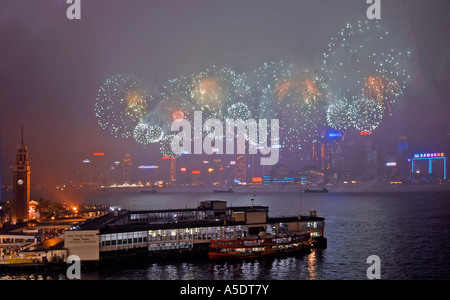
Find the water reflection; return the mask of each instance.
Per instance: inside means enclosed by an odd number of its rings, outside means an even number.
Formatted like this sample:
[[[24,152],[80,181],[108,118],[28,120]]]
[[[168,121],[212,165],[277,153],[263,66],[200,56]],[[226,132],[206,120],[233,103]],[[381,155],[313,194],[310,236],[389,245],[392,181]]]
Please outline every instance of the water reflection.
[[[307,260],[307,279],[312,280],[318,279],[318,255],[316,250],[314,250],[308,255]]]
[[[178,263],[162,263],[142,265],[137,268],[130,266],[116,267],[108,271],[102,270],[89,273],[82,273],[82,279],[135,279],[166,280],[170,279],[225,280],[278,280],[367,279],[366,274],[367,267],[366,258],[370,255],[378,255],[382,260],[382,278],[386,280],[393,279],[449,279],[450,253],[450,236],[447,231],[450,226],[450,193],[388,193],[363,193],[305,195],[302,202],[304,211],[317,210],[320,215],[326,217],[325,235],[329,241],[327,250],[313,250],[310,254],[301,256],[229,262],[213,262],[209,261]],[[143,198],[139,192],[137,196],[126,201],[130,206],[141,209],[177,207],[195,207],[196,201],[211,199],[212,195],[207,194],[169,195],[157,195],[151,202]],[[271,217],[293,214],[288,210],[298,202],[298,195],[286,193],[282,196],[271,194],[260,194],[256,199],[257,205],[269,205]],[[0,274],[0,279],[44,280],[51,279],[65,279],[63,275],[37,274]],[[220,200],[229,200],[229,206],[249,205],[250,195],[236,193],[222,196]]]

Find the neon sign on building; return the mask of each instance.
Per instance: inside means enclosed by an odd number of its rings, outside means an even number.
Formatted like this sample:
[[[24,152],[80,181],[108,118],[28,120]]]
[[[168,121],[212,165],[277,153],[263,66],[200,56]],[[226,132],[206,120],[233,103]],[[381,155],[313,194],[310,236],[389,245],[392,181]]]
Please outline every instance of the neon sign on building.
[[[447,179],[446,168],[447,161],[446,163],[446,158],[443,153],[421,153],[419,154],[414,154],[414,158],[412,159],[412,163],[411,172],[414,173],[414,162],[418,160],[427,160],[429,161],[428,166],[428,174],[432,174],[432,161],[434,160],[438,160],[442,159],[444,164],[443,167],[444,179],[445,181]]]

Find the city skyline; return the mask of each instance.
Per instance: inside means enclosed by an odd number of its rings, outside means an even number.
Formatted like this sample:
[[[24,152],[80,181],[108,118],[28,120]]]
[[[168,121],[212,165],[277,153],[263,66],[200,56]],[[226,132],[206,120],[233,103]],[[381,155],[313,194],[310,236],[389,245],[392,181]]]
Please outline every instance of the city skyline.
[[[0,280],[146,280],[146,287],[168,295],[263,295],[273,297],[309,292],[297,289],[298,280],[449,280],[450,250],[450,180],[448,176],[450,149],[450,0],[111,0],[2,0],[0,4],[0,229]],[[168,290],[161,286],[161,280],[170,282]]]
[[[329,41],[344,25],[364,18],[367,5],[361,1],[349,1],[344,4],[321,2],[317,3],[284,1],[272,13],[284,19],[269,18],[268,11],[274,4],[263,2],[238,2],[231,5],[193,1],[192,8],[178,2],[152,4],[137,1],[136,5],[128,6],[129,16],[117,14],[124,4],[118,2],[109,5],[83,3],[83,19],[71,23],[65,16],[65,6],[55,2],[45,9],[36,7],[32,2],[26,7],[7,1],[1,19],[7,29],[1,33],[6,42],[0,50],[8,62],[1,68],[2,85],[0,93],[3,108],[0,112],[0,130],[3,136],[3,181],[8,182],[21,124],[25,129],[25,139],[30,150],[30,162],[33,166],[33,182],[44,184],[68,182],[71,178],[67,173],[94,151],[107,153],[117,160],[127,152],[143,164],[156,164],[160,159],[159,144],[141,145],[132,140],[117,139],[110,136],[99,127],[93,109],[99,88],[108,77],[123,73],[136,74],[152,94],[159,94],[162,86],[173,78],[198,73],[214,65],[233,69],[240,73],[250,72],[266,61],[283,59],[305,69],[317,67]],[[402,36],[407,43],[405,48],[415,54],[410,66],[411,81],[399,100],[392,117],[382,123],[373,135],[374,143],[392,149],[400,136],[407,136],[417,152],[449,152],[449,125],[442,116],[450,109],[445,100],[448,89],[448,42],[446,36],[448,26],[439,26],[449,22],[441,12],[449,4],[439,1],[433,4],[415,3],[384,3],[381,23],[389,27],[390,32]],[[267,27],[267,32],[252,35],[258,23]],[[137,14],[138,10],[151,12],[155,15],[151,19]],[[220,17],[224,11],[237,11],[233,18]],[[20,9],[23,20],[9,17]],[[430,13],[434,16],[433,20],[421,17]],[[325,16],[329,17],[324,25],[319,20]],[[158,13],[163,11],[165,17],[158,17]],[[243,31],[236,35],[237,26]],[[303,25],[308,22],[308,31]],[[127,36],[128,31],[136,34]]]

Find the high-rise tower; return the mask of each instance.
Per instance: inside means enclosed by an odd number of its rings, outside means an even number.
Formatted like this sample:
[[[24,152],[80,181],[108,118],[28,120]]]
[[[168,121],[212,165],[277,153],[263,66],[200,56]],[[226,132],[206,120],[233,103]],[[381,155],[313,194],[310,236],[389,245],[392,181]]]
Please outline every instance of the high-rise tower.
[[[129,154],[125,154],[121,165],[122,167],[122,183],[125,184],[130,184],[131,182],[131,172],[132,164],[131,155]]]
[[[28,221],[28,214],[30,198],[30,167],[28,157],[28,150],[26,146],[23,141],[23,128],[22,126],[21,135],[21,142],[17,150],[16,156],[16,160],[15,165],[13,169],[13,200],[12,223],[16,223],[21,222]]]

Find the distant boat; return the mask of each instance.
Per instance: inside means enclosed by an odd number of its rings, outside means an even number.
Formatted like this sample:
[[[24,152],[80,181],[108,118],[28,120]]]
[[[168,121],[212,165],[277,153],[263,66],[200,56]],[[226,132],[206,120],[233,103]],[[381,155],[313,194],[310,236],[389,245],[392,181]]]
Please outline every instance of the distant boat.
[[[232,193],[234,192],[233,189],[229,188],[231,189],[225,190],[214,190],[214,193]]]
[[[320,190],[316,190],[306,189],[305,190],[304,189],[305,193],[328,193],[329,191],[325,188],[324,188]]]
[[[155,189],[149,190],[145,189],[147,190],[141,190],[141,193],[157,193],[159,192]]]

